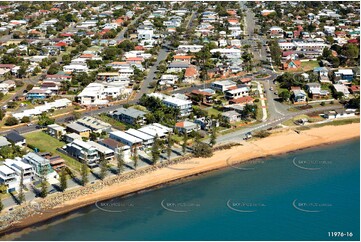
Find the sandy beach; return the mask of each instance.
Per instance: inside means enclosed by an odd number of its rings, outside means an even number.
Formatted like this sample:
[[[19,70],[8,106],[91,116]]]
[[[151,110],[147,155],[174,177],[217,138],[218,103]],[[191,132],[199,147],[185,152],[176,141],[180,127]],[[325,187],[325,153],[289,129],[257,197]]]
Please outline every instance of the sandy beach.
[[[273,134],[267,138],[250,141],[226,150],[216,151],[211,158],[194,158],[172,166],[159,169],[123,183],[109,186],[95,193],[77,198],[67,202],[61,206],[56,207],[47,213],[39,214],[28,218],[17,224],[12,229],[26,227],[30,225],[76,209],[103,200],[132,193],[179,179],[202,173],[226,167],[232,164],[238,163],[253,159],[286,153],[298,150],[352,139],[360,136],[360,123],[354,123],[340,126],[326,126],[319,128],[313,128],[309,130],[301,131],[299,134],[292,130],[289,130]]]

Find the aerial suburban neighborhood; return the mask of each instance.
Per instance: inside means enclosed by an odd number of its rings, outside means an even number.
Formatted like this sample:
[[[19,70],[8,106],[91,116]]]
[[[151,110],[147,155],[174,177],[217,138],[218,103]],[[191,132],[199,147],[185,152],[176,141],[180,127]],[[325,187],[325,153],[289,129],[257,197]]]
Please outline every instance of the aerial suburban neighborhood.
[[[25,202],[85,186],[96,184],[108,177],[131,173],[144,168],[181,159],[186,156],[209,157],[218,146],[264,138],[279,129],[294,128],[297,132],[316,125],[320,126],[333,122],[357,122],[360,108],[360,3],[349,1],[343,3],[329,2],[256,1],[250,2],[151,2],[35,2],[0,2],[0,209],[6,211],[15,210]]]

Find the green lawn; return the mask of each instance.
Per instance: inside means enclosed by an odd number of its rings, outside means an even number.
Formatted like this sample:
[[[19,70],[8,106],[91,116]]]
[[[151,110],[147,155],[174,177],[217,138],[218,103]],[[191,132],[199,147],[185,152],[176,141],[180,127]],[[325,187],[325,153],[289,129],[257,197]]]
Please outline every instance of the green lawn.
[[[319,67],[319,65],[318,61],[308,61],[306,62],[301,62],[301,66],[303,70],[303,71],[307,71],[312,70],[316,67]]]
[[[218,114],[222,113],[216,109],[212,108],[211,108],[207,110],[209,116],[214,115],[214,116],[218,116]]]
[[[50,152],[54,155],[58,155],[62,157],[65,161],[68,166],[78,171],[81,167],[81,163],[74,159],[64,154],[63,154],[56,150],[56,149],[65,145],[65,143],[60,141],[41,131],[38,132],[34,132],[30,133],[24,135],[28,144],[33,146],[37,148],[42,152]]]

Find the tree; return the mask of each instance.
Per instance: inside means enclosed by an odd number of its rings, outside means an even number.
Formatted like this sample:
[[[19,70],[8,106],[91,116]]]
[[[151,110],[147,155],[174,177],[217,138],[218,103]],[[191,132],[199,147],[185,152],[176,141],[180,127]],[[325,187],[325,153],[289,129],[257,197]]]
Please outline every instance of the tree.
[[[40,182],[41,189],[40,193],[40,197],[45,198],[48,194],[48,184],[47,180],[48,168],[49,167],[46,166],[42,167],[40,173],[41,173]]]
[[[286,101],[289,100],[289,99],[291,95],[289,91],[287,90],[282,90],[284,91],[280,92],[278,96],[280,97],[282,101]]]
[[[3,119],[5,115],[5,111],[1,109],[0,110],[0,120],[2,120]]]
[[[7,118],[5,122],[6,127],[7,126],[11,126],[16,125],[19,123],[17,119],[15,117],[11,116]]]
[[[139,160],[137,148],[135,145],[132,150],[133,153],[132,158],[134,162],[134,169],[136,169],[138,165],[138,158]]]
[[[24,186],[23,177],[24,179],[24,170],[21,170],[20,180],[19,185],[19,189],[18,200],[20,204],[24,202],[25,200],[25,195],[23,190]]]
[[[215,145],[217,141],[216,140],[217,138],[216,127],[214,124],[211,131],[210,141],[210,145],[213,147]]]
[[[88,182],[88,168],[87,163],[88,157],[87,159],[87,155],[85,152],[84,157],[84,158],[82,162],[81,173],[82,181],[82,185],[85,186]]]
[[[101,180],[103,180],[106,176],[106,175],[108,168],[108,162],[105,158],[104,155],[102,155],[101,160],[99,165],[100,167],[100,175],[99,175]]]
[[[186,152],[187,142],[188,140],[188,136],[186,132],[184,132],[183,136],[182,151],[184,155]]]
[[[0,213],[4,208],[4,206],[2,202],[1,195],[0,197]]]
[[[67,188],[67,175],[65,167],[64,169],[63,167],[60,173],[60,187],[61,191],[65,191]]]
[[[47,113],[45,112],[44,112],[39,116],[38,121],[38,125],[42,127],[44,127],[55,123],[55,119],[48,117]]]
[[[122,174],[120,173],[124,171],[124,152],[122,148],[117,148],[117,152],[116,156],[117,162],[118,174]]]
[[[151,150],[152,162],[154,164],[156,164],[159,159],[160,155],[160,151],[159,150],[160,148],[159,143],[159,139],[157,134],[156,136],[153,143]]]
[[[30,121],[30,117],[26,116],[25,116],[21,119],[21,123],[29,123]]]
[[[173,144],[171,136],[171,132],[169,132],[167,138],[167,155],[168,161],[170,161],[172,149],[172,142]]]
[[[196,157],[202,157],[206,158],[207,157],[211,157],[213,155],[213,151],[211,147],[209,145],[202,142],[200,142],[194,145],[193,152]]]

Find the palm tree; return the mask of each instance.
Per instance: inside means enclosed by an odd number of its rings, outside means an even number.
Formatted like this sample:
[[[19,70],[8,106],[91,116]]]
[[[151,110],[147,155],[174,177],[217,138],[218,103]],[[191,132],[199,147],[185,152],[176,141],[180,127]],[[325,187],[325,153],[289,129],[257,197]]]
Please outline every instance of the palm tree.
[[[170,161],[170,160],[172,149],[171,150],[172,146],[171,132],[168,133],[167,142],[167,153],[168,161]]]
[[[18,200],[20,204],[25,201],[25,195],[23,189],[24,185],[23,180],[24,174],[24,170],[21,170],[20,180],[19,189]]]
[[[44,198],[48,195],[48,184],[47,179],[48,167],[46,166],[41,169],[41,177],[40,181],[41,187],[40,195],[43,199]]]
[[[82,181],[82,185],[85,186],[88,182],[88,170],[87,163],[88,159],[87,154],[84,150],[84,158],[82,162],[81,173]]]
[[[104,180],[103,179],[105,178],[108,167],[108,162],[105,158],[103,154],[101,157],[100,165],[99,163],[100,167],[100,179]]]
[[[156,164],[159,159],[160,155],[160,153],[159,148],[160,150],[158,135],[156,135],[156,136],[153,143],[151,151],[152,161],[153,164]]]
[[[184,155],[186,152],[187,143],[188,139],[188,136],[186,131],[185,130],[183,136],[182,151]]]
[[[124,171],[124,152],[122,148],[117,148],[117,152],[116,156],[117,162],[118,174],[122,174],[120,173]]]
[[[61,191],[65,191],[67,187],[67,183],[66,170],[65,168],[62,168],[60,175],[60,187]]]
[[[136,148],[135,144],[132,150],[133,154],[133,158],[132,156],[134,163],[134,169],[136,169],[138,165],[138,159],[139,159],[137,151],[137,146]]]
[[[213,147],[216,143],[217,136],[216,131],[216,127],[215,124],[212,128],[210,139],[210,145]]]

